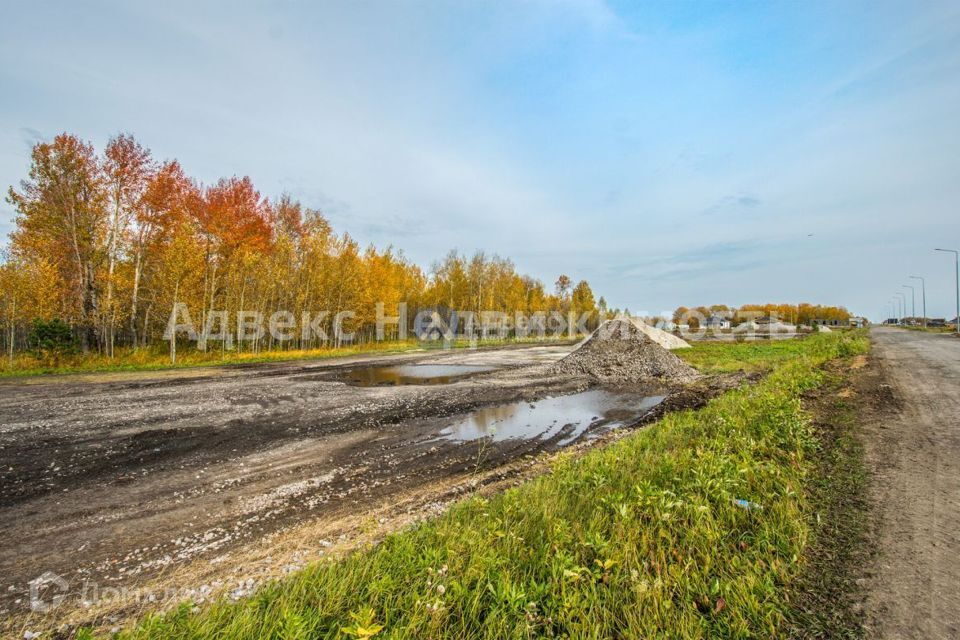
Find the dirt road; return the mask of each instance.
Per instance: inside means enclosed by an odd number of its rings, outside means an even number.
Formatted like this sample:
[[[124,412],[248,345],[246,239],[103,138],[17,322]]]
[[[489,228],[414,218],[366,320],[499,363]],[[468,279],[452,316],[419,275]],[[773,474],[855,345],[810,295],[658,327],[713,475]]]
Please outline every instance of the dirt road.
[[[28,582],[48,570],[69,581],[72,596],[81,582],[126,589],[197,559],[211,559],[320,515],[331,521],[380,499],[439,480],[476,463],[478,444],[437,437],[454,417],[483,406],[538,399],[547,391],[566,393],[583,389],[585,383],[537,375],[539,361],[551,362],[569,351],[569,347],[536,347],[359,358],[336,362],[296,362],[187,372],[181,376],[148,374],[50,378],[37,382],[0,384],[0,574],[5,580],[0,596],[0,613],[16,615],[28,610]],[[449,366],[453,364],[485,373],[444,385],[352,386],[343,378],[357,367]],[[549,437],[498,443],[485,451],[485,461],[492,466],[551,446]]]
[[[870,420],[865,433],[868,461],[873,471],[874,497],[880,509],[879,559],[876,570],[869,580],[867,604],[870,637],[893,639],[954,639],[960,637],[960,339],[947,335],[916,332],[890,328],[876,328],[871,332],[875,343],[874,355],[898,407]]]

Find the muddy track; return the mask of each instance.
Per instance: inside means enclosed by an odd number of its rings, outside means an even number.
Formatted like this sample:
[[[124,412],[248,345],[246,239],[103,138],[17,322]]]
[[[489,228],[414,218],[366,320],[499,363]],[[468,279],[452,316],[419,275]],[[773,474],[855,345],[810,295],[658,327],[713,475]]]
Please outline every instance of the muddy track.
[[[142,474],[214,464],[307,437],[336,435],[366,428],[379,428],[425,417],[450,415],[493,403],[507,402],[548,389],[582,388],[583,382],[566,385],[555,380],[494,386],[479,384],[458,385],[439,393],[423,386],[400,389],[354,389],[337,382],[337,372],[350,365],[268,365],[264,371],[248,366],[225,377],[152,380],[94,385],[65,381],[25,387],[0,384],[0,440],[0,508],[87,483],[125,481],[131,468]],[[403,357],[402,362],[433,360],[435,356]]]

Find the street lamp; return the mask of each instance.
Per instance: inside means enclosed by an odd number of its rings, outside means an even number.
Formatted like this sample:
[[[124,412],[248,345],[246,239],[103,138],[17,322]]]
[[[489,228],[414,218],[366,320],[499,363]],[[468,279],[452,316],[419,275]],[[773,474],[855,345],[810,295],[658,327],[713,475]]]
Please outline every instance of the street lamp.
[[[915,290],[914,286],[908,285],[901,285],[905,288],[909,288],[911,291],[911,317],[914,322],[916,317],[915,312]]]
[[[955,273],[956,305],[955,327],[956,333],[960,334],[960,254],[957,250],[945,249],[933,249],[937,251],[953,253],[955,257]]]
[[[912,279],[917,279],[921,281],[922,293],[922,303],[923,323],[923,327],[926,328],[927,326],[927,313],[925,303],[925,279],[922,277],[912,275],[908,277]]]

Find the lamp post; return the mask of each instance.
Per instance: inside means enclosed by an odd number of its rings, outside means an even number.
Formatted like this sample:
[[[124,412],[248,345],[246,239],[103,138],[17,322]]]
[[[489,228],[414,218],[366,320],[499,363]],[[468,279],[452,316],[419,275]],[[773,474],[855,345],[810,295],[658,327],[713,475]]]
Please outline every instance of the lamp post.
[[[948,249],[938,249],[933,250],[950,253],[953,253],[955,257],[955,268],[954,272],[955,278],[956,300],[956,306],[955,327],[956,333],[960,334],[960,251]]]
[[[913,279],[917,279],[921,281],[922,295],[922,303],[923,323],[923,327],[926,328],[927,326],[927,314],[925,302],[925,279],[922,277],[911,275],[910,278]]]
[[[901,285],[905,288],[909,288],[911,291],[911,317],[914,322],[916,317],[915,312],[915,287],[910,285]]]

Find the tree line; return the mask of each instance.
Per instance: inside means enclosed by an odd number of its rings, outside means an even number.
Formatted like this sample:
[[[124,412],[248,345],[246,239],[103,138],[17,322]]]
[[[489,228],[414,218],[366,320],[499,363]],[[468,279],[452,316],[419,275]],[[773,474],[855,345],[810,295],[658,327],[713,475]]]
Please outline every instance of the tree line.
[[[692,329],[698,329],[701,321],[717,316],[729,320],[732,326],[751,321],[768,318],[796,325],[810,325],[813,320],[835,320],[844,322],[853,316],[844,306],[833,306],[804,303],[795,304],[783,303],[766,303],[764,304],[747,304],[737,307],[720,304],[692,307],[680,306],[673,312],[672,321],[676,324],[687,324]]]
[[[608,313],[603,298],[596,302],[589,284],[561,274],[551,291],[535,278],[518,273],[510,259],[478,252],[469,257],[453,250],[425,271],[394,248],[361,247],[348,233],[336,233],[322,213],[284,195],[274,200],[262,196],[248,177],[227,177],[207,186],[190,177],[176,160],[159,161],[130,134],[112,137],[101,153],[75,135],[64,133],[33,146],[28,176],[6,196],[16,211],[15,226],[0,266],[0,318],[5,329],[2,341],[9,354],[65,334],[80,350],[113,356],[116,347],[143,348],[160,342],[175,304],[186,304],[202,327],[214,312],[259,311],[268,316],[281,308],[300,318],[303,312],[330,311],[324,329],[332,336],[331,319],[342,310],[354,311],[347,328],[360,341],[373,339],[377,302],[385,315],[396,316],[401,302],[413,309],[433,308],[448,318],[452,311],[523,313]],[[267,335],[235,347],[253,350],[331,346],[320,339],[277,344]]]

